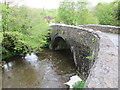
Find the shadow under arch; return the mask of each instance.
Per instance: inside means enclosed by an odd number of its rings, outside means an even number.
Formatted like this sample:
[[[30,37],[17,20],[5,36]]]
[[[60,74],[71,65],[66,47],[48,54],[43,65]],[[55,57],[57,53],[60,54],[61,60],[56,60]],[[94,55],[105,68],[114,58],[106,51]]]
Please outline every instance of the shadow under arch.
[[[55,50],[59,50],[70,49],[70,45],[61,37],[59,36],[55,38],[52,44],[52,49]]]
[[[93,57],[93,60],[88,59],[91,58],[92,58],[93,53],[92,48],[88,47],[90,46],[84,45],[76,42],[75,41],[73,45],[71,45],[67,42],[68,41],[63,38],[64,37],[58,36],[56,36],[53,40],[51,44],[52,44],[52,50],[58,51],[65,50],[69,50],[71,53],[73,60],[74,63],[77,68],[77,69],[79,72],[80,77],[84,80],[86,80],[90,72],[90,68],[91,68],[94,62],[94,58],[96,57]]]

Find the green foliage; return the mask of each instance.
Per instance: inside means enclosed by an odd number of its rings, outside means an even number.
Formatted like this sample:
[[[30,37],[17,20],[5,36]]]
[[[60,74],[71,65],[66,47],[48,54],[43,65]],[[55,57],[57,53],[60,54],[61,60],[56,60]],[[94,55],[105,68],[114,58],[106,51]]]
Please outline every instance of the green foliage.
[[[0,58],[0,59],[4,59],[18,54],[15,54],[17,53],[11,52],[7,50],[3,47],[2,48],[2,52],[6,54],[1,55]]]
[[[119,8],[120,9],[119,5],[118,7],[119,0],[114,0],[116,1],[109,3],[111,4],[107,3],[98,3],[98,6],[97,4],[95,11],[96,9],[95,14],[99,19],[100,24],[99,22],[99,24],[106,25],[113,25],[120,26],[120,20],[118,20],[118,14],[117,16],[118,12]]]
[[[47,40],[46,40],[48,36],[48,31],[49,27],[45,19],[44,20],[44,16],[40,14],[42,12],[38,9],[33,9],[23,6],[19,7],[13,6],[15,7],[9,7],[8,5],[2,4],[3,8],[2,9],[2,17],[3,15],[2,24],[3,30],[2,35],[3,33],[2,41],[2,45],[4,49],[3,50],[3,54],[7,54],[7,52],[22,53],[22,54],[27,53],[34,51],[41,50],[41,46],[42,48],[46,43],[47,45]]]
[[[86,59],[93,60],[95,58],[92,56],[87,56]]]
[[[76,89],[82,90],[82,87],[83,89],[86,81],[82,80],[84,81],[79,81],[74,84],[73,86],[73,90],[78,90]]]
[[[119,19],[120,15],[120,1],[118,0],[114,0],[113,2],[109,3],[98,3],[98,4],[95,8],[91,9],[91,12],[90,10],[87,5],[88,5],[88,2],[85,0],[84,1],[82,0],[72,1],[74,0],[63,0],[63,2],[61,2],[58,10],[58,21],[66,24],[73,25],[78,25],[93,24],[111,25],[120,26],[120,17]]]
[[[66,24],[74,25],[78,25],[91,24],[98,24],[99,22],[97,18],[91,13],[87,7],[87,3],[88,5],[87,1],[81,1],[83,0],[79,1],[81,0],[74,2],[76,1],[68,0],[64,0],[64,1],[60,3],[60,6],[58,10],[58,15],[61,21]]]
[[[41,10],[43,11],[42,15],[43,13],[45,18],[46,17],[48,16],[52,18],[53,19],[47,19],[48,23],[53,22],[53,23],[58,22],[59,24],[60,21],[57,15],[58,15],[58,10],[56,9],[50,9],[48,10],[46,9]]]
[[[75,14],[75,2],[67,1],[63,2],[61,2],[58,10],[58,15],[61,21],[65,23],[65,24],[69,24],[74,25],[75,23],[75,17],[76,19]]]
[[[92,38],[92,41],[96,40],[94,39],[96,38]]]
[[[86,0],[86,2],[84,1],[85,2],[81,1],[83,2],[79,1],[75,4],[78,4],[76,5],[77,9],[77,15],[76,13],[77,17],[76,20],[77,18],[77,25],[81,25],[90,24],[98,24],[99,22],[97,18],[98,17],[96,17],[91,13],[87,7],[87,3],[88,4]]]

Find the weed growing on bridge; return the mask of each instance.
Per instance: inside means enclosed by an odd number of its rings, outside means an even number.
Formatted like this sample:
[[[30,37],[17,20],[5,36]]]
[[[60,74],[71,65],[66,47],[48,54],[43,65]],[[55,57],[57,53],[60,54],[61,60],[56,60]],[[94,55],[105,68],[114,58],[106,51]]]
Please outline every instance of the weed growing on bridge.
[[[96,38],[92,38],[92,41],[96,40],[94,39]]]
[[[87,56],[86,59],[93,60],[95,58],[92,56]]]

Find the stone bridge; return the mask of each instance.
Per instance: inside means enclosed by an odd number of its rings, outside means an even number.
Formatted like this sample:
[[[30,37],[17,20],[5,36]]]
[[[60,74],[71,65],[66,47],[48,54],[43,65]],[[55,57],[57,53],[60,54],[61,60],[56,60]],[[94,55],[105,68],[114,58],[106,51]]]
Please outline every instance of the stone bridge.
[[[51,37],[51,41],[50,48],[54,50],[69,49],[70,49],[73,54],[74,62],[78,69],[81,78],[86,80],[85,88],[118,88],[118,51],[114,44],[112,42],[108,37],[103,35],[102,32],[98,31],[94,31],[93,29],[86,28],[82,28],[85,26],[75,26],[60,24],[56,25],[51,25],[52,29]],[[111,29],[110,31],[112,31]],[[109,27],[108,28],[109,30]],[[116,34],[116,31],[115,32]]]

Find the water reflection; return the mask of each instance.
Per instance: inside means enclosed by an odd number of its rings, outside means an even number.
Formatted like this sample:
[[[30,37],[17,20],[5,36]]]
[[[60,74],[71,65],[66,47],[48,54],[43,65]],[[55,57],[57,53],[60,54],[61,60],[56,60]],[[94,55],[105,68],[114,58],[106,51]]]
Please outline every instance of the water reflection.
[[[5,61],[9,61],[4,65],[3,78],[3,87],[6,88],[41,88],[69,88],[64,83],[68,81],[71,76],[76,74],[76,72],[75,65],[74,65],[72,56],[70,52],[71,51],[58,51],[54,52],[48,49],[45,49],[45,50],[41,52],[36,55],[34,53],[30,54],[28,54],[23,58],[18,56],[11,58],[10,58]]]
[[[28,53],[25,57],[24,56],[25,60],[30,61],[34,61],[38,60],[38,57],[33,53],[29,54]]]
[[[16,63],[13,62],[8,62],[10,63],[6,63],[4,66],[4,70],[5,69],[9,70],[7,69],[11,67]]]

